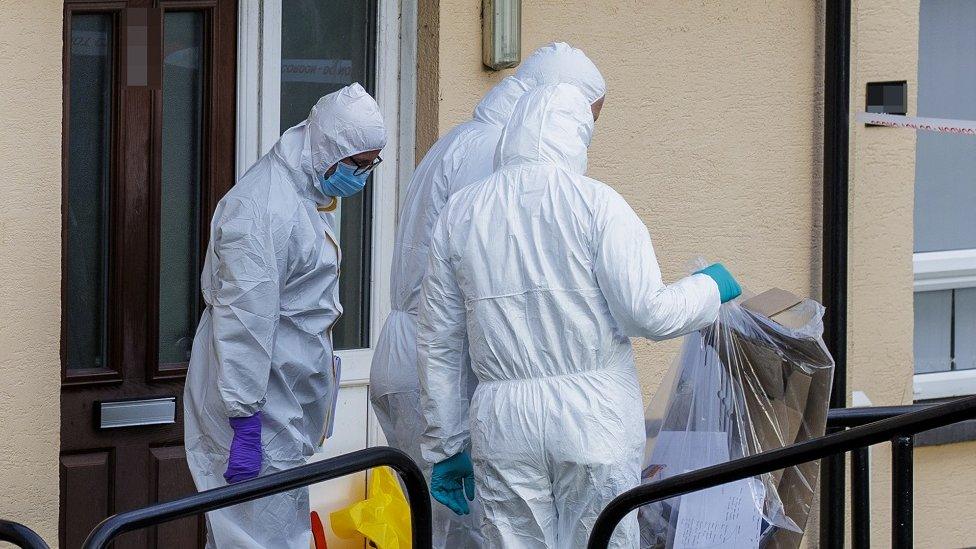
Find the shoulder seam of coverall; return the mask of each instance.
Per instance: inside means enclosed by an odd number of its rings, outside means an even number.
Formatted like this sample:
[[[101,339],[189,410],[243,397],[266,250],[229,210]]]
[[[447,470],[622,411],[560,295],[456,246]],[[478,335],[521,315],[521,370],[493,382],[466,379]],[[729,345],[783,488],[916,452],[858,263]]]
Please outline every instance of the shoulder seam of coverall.
[[[607,225],[611,222],[609,213],[610,203],[615,192],[609,185],[603,184],[610,192],[603,191],[599,193],[600,200],[598,204],[594,204],[594,217],[591,229],[591,240],[590,244],[593,266],[594,270],[600,254],[599,247],[601,235],[605,232]]]
[[[544,130],[546,126],[550,113],[549,107],[552,102],[553,94],[548,93],[543,108],[542,106],[543,117],[540,124],[536,147],[537,149],[536,154],[540,161],[542,159],[542,146]],[[558,162],[552,162],[553,165],[559,166]]]
[[[446,194],[444,205],[436,211],[439,217],[440,212],[446,207],[449,199],[460,190],[452,192],[452,188],[460,172],[468,160],[468,155],[471,148],[471,139],[465,141],[460,149],[462,155],[454,155],[450,161],[448,173],[445,173],[444,181],[446,184],[444,190]],[[442,157],[442,166],[446,164],[447,157]]]
[[[442,210],[436,221],[428,247],[428,253],[437,260],[444,262],[450,265],[449,259],[442,256],[438,247],[435,243],[443,240],[442,245],[449,245],[450,237],[449,225],[448,220],[450,201],[455,196],[451,196],[445,205]],[[443,232],[443,238],[435,238],[439,232]],[[424,278],[426,279],[426,273]]]

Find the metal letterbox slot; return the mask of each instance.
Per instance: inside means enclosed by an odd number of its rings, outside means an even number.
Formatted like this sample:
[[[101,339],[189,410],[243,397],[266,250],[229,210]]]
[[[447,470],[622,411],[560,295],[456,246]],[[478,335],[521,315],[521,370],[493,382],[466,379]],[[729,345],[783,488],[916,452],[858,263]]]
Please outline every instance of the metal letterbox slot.
[[[100,429],[107,429],[127,427],[174,424],[176,420],[176,396],[150,399],[100,402],[97,408],[97,424]]]

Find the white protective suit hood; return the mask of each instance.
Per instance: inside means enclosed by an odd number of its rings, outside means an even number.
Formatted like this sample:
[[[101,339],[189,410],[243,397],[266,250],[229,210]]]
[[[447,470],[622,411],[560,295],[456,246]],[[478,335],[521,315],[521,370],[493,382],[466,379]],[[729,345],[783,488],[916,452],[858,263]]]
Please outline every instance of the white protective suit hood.
[[[530,87],[524,82],[513,76],[508,76],[492,88],[484,97],[475,108],[473,115],[473,120],[501,128],[508,122],[518,100]]]
[[[498,168],[517,163],[549,163],[582,175],[587,171],[587,152],[592,136],[594,123],[589,103],[576,86],[568,84],[556,84],[534,89],[528,92],[519,100],[509,121],[506,125],[499,143],[496,161]]]
[[[307,156],[303,154],[302,164],[303,170],[312,175],[322,175],[342,159],[364,152],[383,149],[387,142],[387,133],[378,104],[359,83],[354,83],[337,91],[322,97],[312,108],[306,122],[306,148]]]
[[[514,76],[531,87],[537,87],[557,83],[569,83],[577,87],[591,104],[605,96],[607,91],[606,82],[597,67],[582,51],[563,42],[555,42],[539,48],[523,61]]]

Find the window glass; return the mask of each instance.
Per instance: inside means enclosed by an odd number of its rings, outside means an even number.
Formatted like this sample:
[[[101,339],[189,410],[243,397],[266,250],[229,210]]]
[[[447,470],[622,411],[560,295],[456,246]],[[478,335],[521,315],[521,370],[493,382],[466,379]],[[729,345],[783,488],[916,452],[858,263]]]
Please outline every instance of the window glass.
[[[106,14],[73,14],[70,19],[68,126],[65,233],[65,292],[64,301],[65,340],[63,345],[66,367],[70,370],[107,367],[107,305],[109,274],[108,268],[110,167],[113,65],[112,52],[113,18]]]
[[[971,336],[976,330],[976,288],[961,288],[952,290],[917,292],[914,297],[914,340],[915,374],[971,369],[976,368],[976,340]]]
[[[164,20],[164,48],[162,98],[162,165],[160,186],[159,265],[159,302],[158,360],[160,364],[188,363],[199,312],[201,162],[203,141],[201,132],[203,93],[202,62],[203,12],[166,12]]]
[[[360,0],[340,0],[329,2],[314,0],[282,0],[281,84],[280,127],[283,131],[303,121],[319,98],[356,81],[371,91],[374,39],[371,30],[375,24],[372,2]],[[365,192],[341,201],[337,215],[342,259],[340,285],[340,301],[344,309],[343,316],[333,330],[333,337],[337,350],[368,347],[370,251],[371,199],[371,184]]]
[[[973,336],[976,332],[976,288],[954,289],[953,342],[953,370],[976,369],[976,340]]]
[[[917,137],[915,200],[915,252],[922,252],[976,248],[976,155],[976,136],[919,131]],[[976,31],[976,2],[969,0],[922,0],[920,8],[918,70],[918,116],[970,120],[976,120]]]
[[[952,322],[952,289],[941,291],[919,292],[914,294],[914,341],[915,373],[927,373],[951,370],[952,352],[951,346]]]

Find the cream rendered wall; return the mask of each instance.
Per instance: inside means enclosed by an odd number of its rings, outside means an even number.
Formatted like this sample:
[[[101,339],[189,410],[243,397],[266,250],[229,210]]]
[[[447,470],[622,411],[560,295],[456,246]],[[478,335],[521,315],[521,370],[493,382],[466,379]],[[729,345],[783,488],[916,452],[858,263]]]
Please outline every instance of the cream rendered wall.
[[[62,59],[62,2],[58,0],[0,3],[0,167],[4,176],[0,177],[0,382],[0,430],[4,438],[0,455],[0,518],[18,520],[37,530],[49,543],[56,543],[58,530],[59,475],[60,316]]]
[[[913,131],[889,131],[856,123],[852,118],[850,146],[850,177],[848,370],[850,390],[863,390],[875,405],[908,403],[912,401],[911,380],[913,369],[913,274],[912,270],[915,136]],[[851,69],[851,114],[864,110],[867,81],[908,80],[909,112],[914,114],[917,86],[918,0],[863,0],[855,3],[852,16]]]
[[[955,548],[976,546],[976,510],[973,505],[973,496],[976,492],[976,481],[971,473],[976,462],[976,442],[919,448],[915,452],[915,522],[916,548]]]

